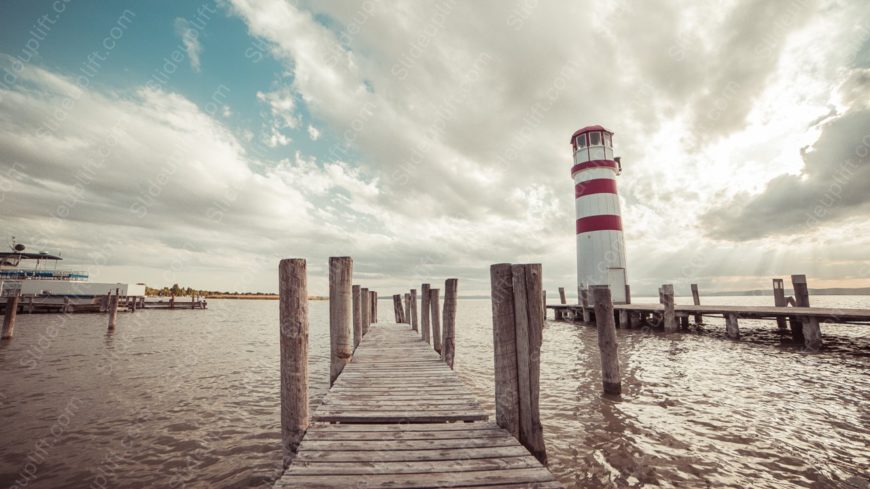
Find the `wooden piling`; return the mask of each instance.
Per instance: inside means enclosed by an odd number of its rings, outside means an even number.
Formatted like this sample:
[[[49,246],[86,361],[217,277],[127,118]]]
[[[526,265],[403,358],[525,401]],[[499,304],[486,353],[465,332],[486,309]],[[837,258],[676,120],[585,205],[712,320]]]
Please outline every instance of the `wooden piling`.
[[[430,284],[426,283],[421,285],[421,321],[422,337],[427,343],[431,343],[430,334],[431,336],[430,323]]]
[[[309,330],[306,261],[302,259],[284,259],[279,263],[280,323],[281,414],[282,442],[284,457],[284,467],[288,466],[296,454],[299,444],[309,425],[308,364],[308,342]]]
[[[174,309],[175,307],[175,296],[176,295],[172,294],[169,301],[169,309]]]
[[[70,299],[69,296],[64,296],[63,299],[63,304],[62,313],[67,314],[72,312],[72,307],[70,303]]]
[[[31,294],[28,298],[27,309],[27,313],[29,314],[33,314],[34,312],[34,298]]]
[[[441,354],[442,359],[452,370],[454,366],[455,348],[455,323],[458,300],[458,279],[454,278],[450,278],[445,281],[445,292],[443,310],[443,338]]]
[[[820,326],[818,318],[810,316],[811,317],[805,317],[800,320],[802,335],[806,349],[810,351],[818,351],[822,346]],[[805,275],[792,275],[792,281],[795,295],[796,307],[810,307],[810,303],[807,280]]]
[[[543,318],[546,322],[547,316],[547,294],[546,290],[543,290],[542,293],[543,314]]]
[[[361,291],[360,285],[352,285],[353,328],[353,348],[356,349],[361,341],[362,337],[362,314]]]
[[[12,338],[14,334],[14,330],[20,298],[20,289],[12,296],[7,296],[4,311],[4,317],[2,329],[2,333],[0,333],[0,339],[8,339]]]
[[[772,279],[773,294],[774,300],[774,305],[777,307],[786,307],[787,305],[785,294],[783,279]],[[787,328],[785,317],[778,317],[776,319],[777,326],[779,330],[786,330]]]
[[[670,284],[663,284],[661,291],[661,295],[664,306],[663,318],[664,328],[664,332],[673,332],[678,330],[678,326],[675,313],[674,285]]]
[[[410,325],[411,321],[410,295],[410,293],[404,293],[404,303],[403,314],[405,319],[405,323]]]
[[[393,296],[394,315],[396,324],[399,324],[403,322],[402,306],[400,294],[395,294]]]
[[[119,294],[119,290],[116,287],[115,294],[111,296],[109,311],[108,326],[108,330],[114,330],[116,326],[117,314],[119,303],[120,298]]]
[[[691,284],[691,289],[693,300],[693,305],[700,305],[700,300],[699,289],[697,284]],[[701,314],[694,314],[694,321],[696,325],[702,324],[703,320]]]
[[[361,334],[363,338],[368,332],[370,321],[370,311],[371,303],[369,299],[369,292],[368,288],[361,287],[360,292],[361,316]]]
[[[565,291],[564,287],[559,287],[558,289],[560,300],[560,304],[567,304],[566,294]]]
[[[792,275],[791,280],[795,296],[792,301],[792,306],[797,307],[809,307],[809,295],[805,275]],[[803,322],[798,316],[790,316],[789,321],[794,343],[803,343],[805,340],[803,333]]]
[[[582,308],[582,319],[584,323],[589,323],[591,320],[591,315],[589,309],[589,293],[588,289],[582,289],[581,292],[580,297]]]
[[[543,305],[539,299],[541,292],[541,264],[520,265],[498,264],[491,267],[491,276],[494,340],[494,352],[496,379],[496,419],[498,424],[516,437],[539,461],[546,464],[547,458],[539,412],[540,349],[542,340],[543,316],[538,308]]]
[[[435,351],[440,354],[442,345],[441,346],[442,337],[440,319],[440,290],[436,288],[430,288],[430,300],[431,322],[433,346]]]
[[[610,290],[608,286],[591,286],[593,299],[602,369],[602,379],[603,389],[606,394],[621,395],[621,384],[618,357],[618,344],[615,330],[612,299]]]
[[[625,284],[625,303],[627,304],[631,304],[631,289],[629,284]]]
[[[370,319],[372,323],[378,323],[378,295],[377,291],[371,291],[372,298],[371,315]]]
[[[418,323],[417,298],[417,293],[416,289],[410,289],[410,299],[411,321],[412,331],[418,331],[419,328]]]
[[[740,335],[739,331],[738,318],[737,314],[725,314],[726,324],[726,336],[731,339],[739,339]]]
[[[619,312],[618,310],[619,326],[621,328],[629,328],[630,325],[629,320],[629,314],[627,310],[620,310]]]
[[[352,294],[352,279],[353,261],[351,257],[329,257],[329,310],[330,332],[330,386],[332,386],[346,364],[350,361],[353,352],[352,339],[352,321],[353,317]]]

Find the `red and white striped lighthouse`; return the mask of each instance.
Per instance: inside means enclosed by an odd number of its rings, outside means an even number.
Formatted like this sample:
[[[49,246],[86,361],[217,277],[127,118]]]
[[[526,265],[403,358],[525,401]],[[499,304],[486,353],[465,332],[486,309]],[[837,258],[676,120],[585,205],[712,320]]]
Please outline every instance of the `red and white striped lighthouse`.
[[[627,282],[625,251],[620,207],[615,177],[622,171],[619,159],[614,157],[612,143],[612,132],[599,125],[593,125],[577,130],[571,137],[574,164],[571,171],[575,186],[577,265],[578,286],[584,289],[592,285],[609,285],[614,303],[626,302],[625,286]]]

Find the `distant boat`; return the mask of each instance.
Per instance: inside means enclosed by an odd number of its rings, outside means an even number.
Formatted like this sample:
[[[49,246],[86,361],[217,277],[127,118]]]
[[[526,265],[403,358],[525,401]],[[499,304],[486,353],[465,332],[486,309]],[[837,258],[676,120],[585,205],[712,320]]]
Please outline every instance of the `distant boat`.
[[[17,244],[13,241],[10,252],[0,252],[0,296],[7,297],[19,294],[32,297],[55,297],[90,298],[105,295],[118,289],[121,296],[145,296],[145,284],[107,283],[93,283],[88,281],[88,272],[57,269],[57,262],[63,258],[43,252],[33,253],[26,252],[24,244]],[[48,267],[48,263],[54,263],[53,269]]]

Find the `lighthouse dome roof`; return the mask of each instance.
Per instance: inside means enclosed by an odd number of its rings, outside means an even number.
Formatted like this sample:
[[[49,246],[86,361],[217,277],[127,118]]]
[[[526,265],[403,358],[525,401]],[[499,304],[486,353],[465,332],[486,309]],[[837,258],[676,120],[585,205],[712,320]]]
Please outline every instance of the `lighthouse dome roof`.
[[[615,134],[613,132],[607,129],[600,125],[590,125],[577,130],[572,134],[571,139],[572,144],[574,140],[578,135],[593,131],[604,131],[611,134]]]

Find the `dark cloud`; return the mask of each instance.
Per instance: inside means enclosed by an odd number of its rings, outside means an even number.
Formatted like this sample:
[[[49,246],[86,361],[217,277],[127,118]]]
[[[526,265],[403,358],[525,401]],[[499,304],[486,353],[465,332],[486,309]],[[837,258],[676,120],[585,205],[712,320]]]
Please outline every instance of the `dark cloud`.
[[[804,234],[848,218],[857,216],[866,221],[870,205],[870,109],[866,104],[870,97],[870,72],[858,71],[842,87],[843,101],[854,104],[847,112],[822,124],[822,131],[817,141],[810,147],[802,150],[804,166],[799,175],[783,174],[771,180],[761,194],[740,193],[728,202],[709,211],[700,217],[700,224],[708,236],[719,239],[739,241],[781,234]]]

